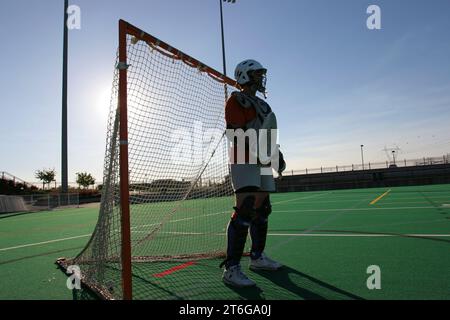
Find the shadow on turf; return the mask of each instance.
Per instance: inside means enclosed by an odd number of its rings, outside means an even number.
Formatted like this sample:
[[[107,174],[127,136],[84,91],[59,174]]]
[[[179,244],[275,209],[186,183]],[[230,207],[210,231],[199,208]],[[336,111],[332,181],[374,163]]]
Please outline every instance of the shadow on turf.
[[[6,213],[0,214],[0,220],[19,216],[33,214],[37,214],[43,212],[48,212],[46,211],[28,211],[28,212],[10,213]]]
[[[449,213],[443,209],[442,209],[441,205],[436,203],[422,192],[420,192],[420,193],[428,203],[429,203],[440,213],[438,214],[446,215]]]
[[[263,290],[261,290],[258,286],[243,288],[238,288],[224,283],[224,285],[235,292],[239,297],[239,299],[246,300],[265,300],[264,296],[263,295]]]
[[[286,296],[286,291],[290,292],[300,300],[363,300],[363,298],[308,275],[292,268],[285,266],[276,272],[270,271],[254,271],[254,272],[270,281],[275,285],[275,289],[266,289],[271,290],[279,291],[279,295],[275,295],[280,299],[287,299],[292,300],[292,296]],[[234,298],[230,296],[228,298],[243,300],[266,300],[263,290],[257,286],[248,288],[238,288],[227,285],[220,282],[215,288],[218,292],[223,290],[224,286],[236,294]],[[170,297],[171,300],[184,300],[190,298],[176,293],[178,291],[176,287],[170,289],[164,286],[160,286],[156,283],[135,275],[133,279],[141,281],[141,285],[145,284],[146,290],[161,290],[165,292],[165,295],[147,297],[151,300],[157,300],[161,299],[165,300]],[[83,290],[72,290],[73,300],[94,300],[99,299],[88,288],[83,285]],[[217,279],[209,279],[208,282],[213,280],[217,282]],[[270,296],[274,296],[274,292],[271,292]],[[218,299],[225,299],[222,295]],[[141,291],[144,288],[140,287]]]
[[[345,299],[363,300],[363,298],[346,291],[294,269],[284,265],[279,271],[262,271],[264,270],[252,271],[264,277],[279,287],[289,291],[295,295],[300,299],[309,300]],[[297,276],[298,281],[292,281],[293,276]]]

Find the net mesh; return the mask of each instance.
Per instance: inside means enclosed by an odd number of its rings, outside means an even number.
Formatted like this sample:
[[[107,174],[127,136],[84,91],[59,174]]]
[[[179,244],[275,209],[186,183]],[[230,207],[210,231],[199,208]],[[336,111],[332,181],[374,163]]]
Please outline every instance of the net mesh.
[[[234,199],[229,176],[227,143],[225,138],[224,107],[225,95],[224,84],[203,70],[182,59],[175,59],[171,53],[149,42],[127,35],[127,68],[129,177],[133,294],[134,299],[197,299],[204,293],[211,293],[211,278],[218,282],[218,266],[225,253],[226,239],[225,231]],[[122,298],[121,279],[121,223],[119,161],[119,114],[118,107],[119,85],[119,72],[116,67],[113,84],[105,157],[102,197],[98,221],[93,235],[85,249],[74,259],[65,261],[66,265],[75,264],[80,266],[83,281],[105,298]]]

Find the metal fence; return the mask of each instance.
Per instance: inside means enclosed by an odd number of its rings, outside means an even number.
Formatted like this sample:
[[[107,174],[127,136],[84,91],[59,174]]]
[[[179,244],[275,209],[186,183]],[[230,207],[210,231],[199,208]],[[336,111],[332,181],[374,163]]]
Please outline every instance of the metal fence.
[[[61,183],[57,181],[53,181],[49,184],[45,184],[44,186],[42,182],[34,181],[32,182],[28,183],[37,187],[41,190],[55,190],[61,188]],[[83,189],[85,188],[81,186],[75,182],[70,182],[69,180],[68,185],[69,189]],[[89,186],[87,189],[92,190],[94,190],[98,188],[103,183],[99,182]]]
[[[323,173],[354,171],[362,170],[383,169],[393,167],[400,167],[423,166],[428,165],[449,164],[449,156],[443,156],[441,157],[432,157],[417,159],[403,160],[380,162],[370,162],[362,164],[357,164],[328,167],[312,168],[306,168],[302,170],[292,170],[284,172],[283,175],[287,176],[292,175],[314,174]]]
[[[59,207],[65,207],[67,206],[78,207],[80,202],[78,193],[70,193],[66,194],[60,193],[58,194],[39,194],[21,195],[28,209],[32,211],[35,210],[50,210]]]

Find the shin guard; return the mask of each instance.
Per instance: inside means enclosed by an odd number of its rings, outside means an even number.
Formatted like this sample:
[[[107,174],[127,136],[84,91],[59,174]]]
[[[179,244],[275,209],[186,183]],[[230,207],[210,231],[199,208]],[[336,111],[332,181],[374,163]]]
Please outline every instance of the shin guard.
[[[250,233],[252,241],[251,258],[256,259],[260,257],[265,248],[268,228],[268,217],[272,211],[269,197],[267,197],[259,208],[256,209],[256,216],[253,220],[250,226]]]

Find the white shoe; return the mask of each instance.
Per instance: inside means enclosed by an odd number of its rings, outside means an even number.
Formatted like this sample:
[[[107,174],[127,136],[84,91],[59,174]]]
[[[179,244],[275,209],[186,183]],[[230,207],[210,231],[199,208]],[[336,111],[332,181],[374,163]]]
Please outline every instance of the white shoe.
[[[225,269],[222,278],[224,282],[230,285],[237,287],[247,287],[254,286],[257,284],[256,283],[249,279],[241,270],[241,266],[239,265],[234,265],[236,266],[232,266],[227,269]]]
[[[252,270],[265,270],[274,271],[280,269],[283,265],[278,262],[273,260],[268,257],[263,253],[262,253],[260,257],[257,259],[251,259],[250,266],[248,267]]]

